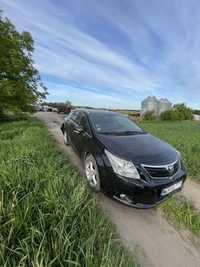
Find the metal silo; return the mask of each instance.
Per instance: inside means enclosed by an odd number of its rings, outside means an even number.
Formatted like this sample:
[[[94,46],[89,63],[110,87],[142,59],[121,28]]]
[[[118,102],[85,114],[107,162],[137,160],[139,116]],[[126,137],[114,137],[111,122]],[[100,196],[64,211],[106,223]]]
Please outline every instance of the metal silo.
[[[145,112],[149,111],[153,111],[157,116],[158,112],[158,99],[157,101],[156,97],[152,96],[147,97],[145,100],[142,101],[141,105],[142,113],[141,111],[142,116]]]
[[[168,100],[169,99],[163,98],[161,98],[158,103],[158,113],[161,114],[163,112],[171,109],[172,105]]]

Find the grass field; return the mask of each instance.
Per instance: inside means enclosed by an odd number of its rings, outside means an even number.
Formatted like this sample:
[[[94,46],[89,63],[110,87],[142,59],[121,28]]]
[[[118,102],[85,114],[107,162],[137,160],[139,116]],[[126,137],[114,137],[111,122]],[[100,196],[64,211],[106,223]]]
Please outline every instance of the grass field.
[[[190,121],[182,121],[180,122],[141,122],[140,125],[146,130],[156,136],[166,141],[172,145],[181,152],[183,160],[185,163],[189,173],[190,177],[200,182],[200,122]]]
[[[161,122],[158,121],[154,122],[141,122],[140,125],[146,130],[156,136],[166,141],[172,145],[181,152],[183,160],[185,163],[190,177],[200,182],[200,123],[193,121],[171,122]],[[162,205],[162,209],[165,215],[169,221],[173,223],[177,227],[183,229],[187,229],[196,235],[200,236],[200,214],[191,204],[186,201],[181,201],[175,198],[171,198],[166,202]]]
[[[82,267],[86,266],[90,267],[101,266],[134,266],[134,260],[120,248],[115,239],[115,232],[113,227],[97,206],[94,196],[88,190],[84,179],[80,177],[76,170],[72,168],[69,162],[49,136],[46,128],[36,121],[29,119],[19,121],[0,124],[0,237],[0,266],[31,266],[36,267],[49,266],[78,266]]]

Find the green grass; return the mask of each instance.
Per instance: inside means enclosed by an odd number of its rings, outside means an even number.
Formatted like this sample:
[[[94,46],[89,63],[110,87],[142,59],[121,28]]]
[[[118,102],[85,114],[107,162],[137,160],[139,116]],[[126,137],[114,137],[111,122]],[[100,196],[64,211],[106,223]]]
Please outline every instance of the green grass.
[[[200,236],[200,213],[198,213],[195,209],[192,204],[184,200],[179,200],[174,197],[169,200],[163,204],[162,208],[166,217],[170,221],[177,227],[180,229],[187,229],[194,233],[195,235]]]
[[[183,160],[187,168],[190,177],[195,180],[200,182],[200,122],[191,121],[167,122],[156,121],[154,122],[141,122],[140,125],[146,130],[156,136],[164,140],[169,143],[181,152]],[[191,231],[194,235],[200,236],[200,214],[189,202],[185,200],[181,200],[174,197],[162,205],[162,209],[167,219],[171,222],[177,227],[181,229],[187,229]]]
[[[163,122],[157,121],[155,122],[141,122],[140,125],[146,130],[156,136],[164,140],[172,145],[181,152],[183,160],[185,163],[189,173],[190,177],[200,182],[200,122],[191,121]]]
[[[55,143],[48,134],[47,129],[35,120],[28,119],[14,122],[5,122],[0,124],[0,240],[0,266],[32,266],[36,267],[49,266],[78,266],[82,267],[87,266],[127,266],[134,266],[134,259],[123,250],[116,241],[114,228],[98,207],[94,196],[87,188],[85,181],[70,164],[69,160],[66,157],[57,147]]]

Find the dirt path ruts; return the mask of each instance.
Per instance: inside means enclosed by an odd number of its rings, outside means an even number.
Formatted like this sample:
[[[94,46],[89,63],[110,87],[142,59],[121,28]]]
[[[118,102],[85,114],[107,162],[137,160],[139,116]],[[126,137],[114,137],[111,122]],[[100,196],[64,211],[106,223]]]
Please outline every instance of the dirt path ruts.
[[[97,197],[102,208],[108,215],[111,221],[115,224],[120,237],[121,243],[132,252],[136,254],[138,263],[145,267],[145,266],[166,267],[200,267],[200,251],[195,247],[188,237],[188,235],[177,231],[163,218],[158,209],[144,210],[138,210],[123,205],[104,196],[103,194],[99,194]],[[46,124],[50,132],[68,156],[73,164],[82,172],[82,164],[77,156],[70,147],[64,146],[62,134],[60,130],[60,126],[63,120],[63,116],[55,113],[37,113],[36,116]],[[189,195],[189,188],[190,184],[184,192]]]

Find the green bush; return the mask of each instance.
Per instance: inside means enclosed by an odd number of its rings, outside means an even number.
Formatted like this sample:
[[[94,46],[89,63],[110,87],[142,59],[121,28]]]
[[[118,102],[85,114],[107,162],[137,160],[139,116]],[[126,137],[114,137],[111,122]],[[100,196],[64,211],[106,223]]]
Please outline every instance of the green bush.
[[[192,120],[193,115],[192,114],[192,110],[189,108],[184,104],[176,104],[178,105],[174,105],[173,109],[171,110],[166,111],[161,113],[160,118],[162,120],[166,120],[172,121],[179,120]]]
[[[148,111],[144,113],[144,115],[143,119],[149,121],[155,120],[156,118],[155,113],[152,111]]]
[[[160,116],[160,119],[166,121],[170,121],[179,120],[179,116],[176,110],[167,110],[169,111],[162,112]]]
[[[193,113],[191,109],[187,107],[183,102],[182,104],[180,104],[174,105],[174,109],[177,111],[179,120],[192,120],[193,116]]]

